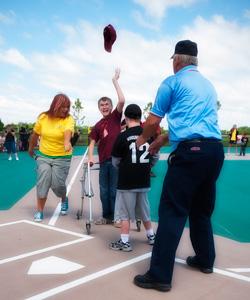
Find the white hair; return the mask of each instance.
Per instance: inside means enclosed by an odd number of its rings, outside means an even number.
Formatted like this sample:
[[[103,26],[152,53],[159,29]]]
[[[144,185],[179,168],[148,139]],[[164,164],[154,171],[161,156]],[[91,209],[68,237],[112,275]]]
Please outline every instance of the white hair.
[[[183,65],[193,65],[198,66],[198,60],[196,56],[192,56],[183,54],[176,54],[173,56],[178,56],[180,61]]]

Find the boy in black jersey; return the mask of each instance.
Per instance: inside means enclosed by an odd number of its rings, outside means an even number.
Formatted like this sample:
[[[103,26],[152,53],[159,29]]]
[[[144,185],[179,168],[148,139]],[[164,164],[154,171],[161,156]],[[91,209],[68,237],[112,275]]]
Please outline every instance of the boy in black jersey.
[[[134,221],[136,216],[142,219],[146,231],[149,244],[153,246],[155,235],[151,224],[150,217],[149,206],[147,194],[150,188],[150,179],[151,157],[148,151],[149,146],[149,142],[145,143],[138,150],[135,143],[138,136],[142,133],[142,129],[140,123],[142,113],[140,107],[135,104],[129,104],[124,112],[127,128],[124,132],[120,133],[115,142],[112,152],[112,162],[115,167],[118,167],[118,181],[115,208],[115,220],[121,220],[121,235],[120,240],[110,243],[110,248],[114,250],[131,251],[132,249],[129,240],[130,221]]]

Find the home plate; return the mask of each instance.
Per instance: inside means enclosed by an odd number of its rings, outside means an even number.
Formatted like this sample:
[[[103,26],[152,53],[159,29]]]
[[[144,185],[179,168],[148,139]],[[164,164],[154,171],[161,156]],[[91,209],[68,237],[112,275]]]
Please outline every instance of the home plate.
[[[52,274],[66,274],[80,269],[84,267],[84,266],[77,263],[72,262],[55,256],[49,256],[49,257],[42,259],[37,260],[33,262],[32,263],[30,268],[28,272],[29,275],[33,275]]]

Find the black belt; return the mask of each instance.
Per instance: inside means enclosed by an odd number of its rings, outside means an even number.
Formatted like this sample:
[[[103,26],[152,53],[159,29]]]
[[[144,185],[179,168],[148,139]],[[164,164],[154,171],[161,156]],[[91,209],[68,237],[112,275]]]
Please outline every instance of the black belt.
[[[221,142],[221,140],[214,138],[194,138],[196,139],[192,139],[181,141],[181,143],[195,143],[199,142],[197,143],[206,142],[211,142],[216,143]]]

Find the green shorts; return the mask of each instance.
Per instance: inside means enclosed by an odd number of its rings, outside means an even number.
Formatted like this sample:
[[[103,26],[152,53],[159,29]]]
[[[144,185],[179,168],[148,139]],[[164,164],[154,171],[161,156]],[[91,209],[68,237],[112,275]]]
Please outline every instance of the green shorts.
[[[51,188],[57,197],[64,198],[66,195],[66,181],[70,168],[71,158],[50,158],[46,157],[38,156],[36,160],[37,162],[37,198],[47,198],[48,193],[50,188]]]

